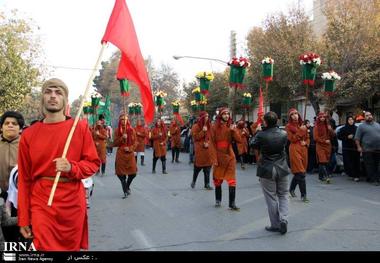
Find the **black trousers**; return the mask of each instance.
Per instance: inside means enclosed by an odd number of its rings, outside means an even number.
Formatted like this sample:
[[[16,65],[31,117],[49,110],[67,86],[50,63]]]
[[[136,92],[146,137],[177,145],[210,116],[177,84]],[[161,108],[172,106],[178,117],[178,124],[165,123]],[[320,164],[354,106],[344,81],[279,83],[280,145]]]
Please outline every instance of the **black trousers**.
[[[117,176],[121,182],[122,188],[124,193],[126,193],[129,189],[131,184],[133,180],[136,176],[136,174],[132,174],[127,176],[125,175]]]
[[[178,148],[172,148],[172,161],[174,161],[174,160],[178,161],[179,157],[180,149]]]
[[[101,166],[101,173],[104,174],[105,172],[106,167],[106,163],[102,163]]]
[[[306,177],[304,173],[295,173],[293,178],[291,182],[289,191],[294,192],[296,188],[297,185],[299,185],[299,188],[301,193],[301,197],[306,197],[306,182],[305,177]]]
[[[348,150],[343,150],[343,158],[344,170],[345,172],[349,177],[358,178],[360,177],[360,153],[358,152],[354,149],[346,149]]]
[[[363,159],[365,166],[367,174],[368,180],[372,182],[380,180],[380,151],[378,152],[364,152],[362,153]]]
[[[201,170],[203,170],[204,176],[204,183],[205,187],[210,185],[210,176],[211,166],[205,167],[198,167],[194,165],[193,178],[193,182],[195,183],[197,179],[198,175],[199,174]]]

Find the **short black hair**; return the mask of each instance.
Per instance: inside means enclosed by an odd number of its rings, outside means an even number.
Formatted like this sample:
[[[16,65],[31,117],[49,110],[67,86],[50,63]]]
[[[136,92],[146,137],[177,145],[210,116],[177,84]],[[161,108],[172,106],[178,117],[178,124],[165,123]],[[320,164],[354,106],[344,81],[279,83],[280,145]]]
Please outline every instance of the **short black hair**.
[[[276,113],[271,111],[267,113],[264,116],[264,121],[266,122],[267,126],[267,128],[271,128],[276,126],[277,125],[278,117]]]
[[[7,117],[8,118],[15,118],[17,120],[18,124],[20,127],[20,129],[24,128],[25,123],[24,118],[21,113],[20,113],[16,111],[7,111],[1,116],[0,121],[0,127],[2,127]]]

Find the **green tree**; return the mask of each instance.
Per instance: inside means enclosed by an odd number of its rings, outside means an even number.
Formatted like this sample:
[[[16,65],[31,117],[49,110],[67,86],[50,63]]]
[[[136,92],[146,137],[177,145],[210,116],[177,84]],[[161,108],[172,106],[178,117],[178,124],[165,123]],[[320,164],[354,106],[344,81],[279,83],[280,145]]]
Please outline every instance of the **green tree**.
[[[319,53],[319,45],[312,32],[312,28],[309,19],[303,10],[297,9],[291,9],[288,14],[282,13],[269,15],[263,22],[263,27],[254,27],[249,33],[247,38],[248,44],[248,52],[252,65],[249,71],[250,86],[256,88],[253,88],[254,95],[258,94],[258,88],[261,84],[265,92],[265,85],[262,81],[261,70],[261,60],[265,57],[269,56],[273,58],[275,62],[274,67],[274,80],[270,84],[267,99],[271,102],[288,102],[297,95],[301,95],[305,94],[305,88],[302,84],[301,77],[301,68],[298,57],[305,52],[312,52]],[[319,110],[319,98],[311,91],[309,97],[316,112]]]
[[[25,100],[23,105],[20,109],[19,107],[20,113],[24,116],[25,122],[26,124],[30,124],[32,121],[41,119],[42,118],[41,109],[41,91],[38,89],[32,88],[30,93],[25,95]]]
[[[327,66],[341,75],[342,80],[337,82],[336,96],[333,98],[334,102],[342,98],[357,101],[358,104],[380,91],[380,2],[376,0],[369,0],[365,1],[355,0],[343,0],[338,3],[330,1],[326,4],[324,12],[327,19],[327,30],[323,37],[323,43],[324,55]]]
[[[11,17],[7,18],[4,13],[0,13],[0,114],[7,110],[20,110],[24,104],[27,94],[31,93],[31,88],[37,86],[40,73],[39,68],[35,65],[40,55],[39,39],[35,37],[31,22],[17,17],[17,11],[12,11]]]

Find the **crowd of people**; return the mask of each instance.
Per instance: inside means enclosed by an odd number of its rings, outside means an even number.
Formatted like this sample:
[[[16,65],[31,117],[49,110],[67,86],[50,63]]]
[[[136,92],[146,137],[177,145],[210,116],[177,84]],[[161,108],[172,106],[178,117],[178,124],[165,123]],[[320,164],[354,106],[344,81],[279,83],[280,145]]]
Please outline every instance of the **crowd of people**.
[[[289,109],[287,123],[283,130],[278,127],[278,116],[273,112],[259,115],[255,123],[250,123],[243,120],[233,123],[228,108],[218,108],[213,122],[207,112],[200,112],[199,116],[194,116],[184,125],[175,117],[168,127],[160,117],[151,129],[139,118],[134,128],[125,112],[120,113],[114,132],[101,116],[92,127],[85,118],[76,124],[67,153],[63,155],[66,139],[75,120],[65,114],[69,89],[61,79],[51,79],[42,84],[41,103],[43,118],[26,127],[23,116],[16,111],[7,111],[0,118],[1,135],[0,146],[0,220],[1,224],[0,241],[32,240],[37,250],[73,250],[88,249],[88,223],[87,216],[88,200],[93,182],[88,180],[94,175],[106,176],[107,156],[112,153],[112,148],[117,148],[115,162],[115,173],[121,183],[124,200],[131,194],[131,185],[138,173],[138,165],[145,166],[145,150],[147,146],[153,148],[152,174],[156,173],[157,160],[161,161],[162,175],[168,174],[166,162],[167,151],[172,150],[172,164],[180,163],[180,151],[189,152],[189,163],[193,165],[193,175],[190,187],[195,188],[199,173],[203,170],[205,190],[215,190],[215,207],[222,207],[222,185],[225,180],[228,185],[228,206],[233,212],[241,209],[236,205],[237,182],[237,162],[244,171],[247,164],[256,164],[257,172],[268,210],[270,224],[265,230],[286,234],[288,222],[288,197],[297,198],[296,188],[299,187],[301,200],[307,204],[306,174],[317,170],[320,182],[330,183],[336,160],[337,142],[341,139],[345,173],[357,182],[364,173],[369,182],[380,185],[380,124],[374,121],[372,113],[366,110],[362,124],[355,123],[355,116],[348,116],[345,125],[337,128],[330,113],[319,112],[312,126],[309,120],[303,120],[296,108]],[[57,173],[60,175],[52,206],[47,205]],[[287,175],[293,175],[289,184]],[[182,143],[181,134],[185,138]]]

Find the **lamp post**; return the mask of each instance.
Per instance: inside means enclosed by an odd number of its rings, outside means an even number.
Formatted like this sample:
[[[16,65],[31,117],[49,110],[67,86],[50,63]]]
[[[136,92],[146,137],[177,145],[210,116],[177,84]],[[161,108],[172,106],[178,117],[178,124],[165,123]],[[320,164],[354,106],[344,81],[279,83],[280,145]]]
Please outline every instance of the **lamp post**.
[[[181,56],[175,55],[172,57],[176,60],[178,60],[184,58],[198,59],[214,61],[220,63],[224,65],[228,65],[228,62],[218,59],[214,58],[201,57],[193,56]]]

